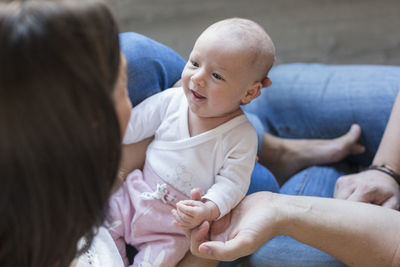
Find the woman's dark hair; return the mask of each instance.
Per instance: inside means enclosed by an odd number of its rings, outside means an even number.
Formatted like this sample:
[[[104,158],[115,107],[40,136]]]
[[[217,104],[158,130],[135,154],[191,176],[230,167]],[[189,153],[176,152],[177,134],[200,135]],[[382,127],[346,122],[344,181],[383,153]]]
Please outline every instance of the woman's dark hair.
[[[119,70],[120,56],[117,26],[107,6],[99,1],[84,1],[26,0],[0,4],[0,266],[35,266],[40,267],[69,265],[78,252],[77,243],[83,235],[90,245],[97,227],[103,222],[109,195],[116,176],[120,155],[121,132],[112,99],[112,94]]]

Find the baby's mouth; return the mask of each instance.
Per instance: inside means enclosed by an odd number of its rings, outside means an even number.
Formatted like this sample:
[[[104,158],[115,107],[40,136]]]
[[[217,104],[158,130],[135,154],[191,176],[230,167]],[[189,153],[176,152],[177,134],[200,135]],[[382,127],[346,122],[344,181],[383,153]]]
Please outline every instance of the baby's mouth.
[[[203,96],[192,90],[191,91],[193,95],[196,99],[205,99],[207,98]]]

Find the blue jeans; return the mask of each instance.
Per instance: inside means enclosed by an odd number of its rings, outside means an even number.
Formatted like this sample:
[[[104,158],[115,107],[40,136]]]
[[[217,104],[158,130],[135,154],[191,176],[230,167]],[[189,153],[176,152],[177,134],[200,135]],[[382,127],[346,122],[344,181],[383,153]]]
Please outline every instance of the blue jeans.
[[[359,123],[363,131],[360,142],[368,149],[363,155],[350,157],[342,162],[328,166],[317,166],[308,168],[291,177],[280,189],[271,172],[256,162],[253,173],[249,193],[265,190],[287,194],[332,197],[335,183],[340,176],[357,171],[359,165],[368,165],[373,159],[389,117],[391,109],[400,85],[400,67],[386,66],[331,66],[316,64],[285,64],[273,68],[269,75],[273,82],[272,86],[263,89],[261,96],[248,105],[243,107],[249,119],[257,131],[260,145],[265,130],[277,136],[292,138],[334,138],[348,131],[352,123]],[[151,95],[172,86],[180,77],[185,61],[171,49],[141,35],[133,33],[120,34],[121,48],[128,61],[128,87],[130,96],[134,105]],[[329,255],[286,236],[280,236],[271,240],[252,255],[244,259],[245,266],[312,266],[345,266]],[[222,263],[221,266],[233,266],[228,263]]]

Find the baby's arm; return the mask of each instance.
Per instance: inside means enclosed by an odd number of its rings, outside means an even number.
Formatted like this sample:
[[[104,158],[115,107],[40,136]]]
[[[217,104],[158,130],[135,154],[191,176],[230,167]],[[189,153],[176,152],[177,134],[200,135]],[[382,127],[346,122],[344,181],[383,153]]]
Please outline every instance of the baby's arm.
[[[204,221],[214,221],[220,216],[220,212],[218,207],[213,201],[205,199],[205,201],[185,200],[178,202],[175,209],[172,212],[176,220],[176,225],[182,228],[191,229],[196,227]]]
[[[224,150],[221,154],[223,155],[223,163],[215,177],[215,182],[207,191],[203,198],[210,200],[218,206],[220,213],[219,219],[228,213],[243,199],[247,192],[250,184],[250,179],[255,163],[257,148],[257,136],[254,129],[250,124],[243,124],[236,128],[237,130],[224,138],[223,145]]]
[[[207,193],[203,196],[202,201],[185,200],[177,203],[176,210],[173,211],[176,221],[176,225],[185,229],[192,228],[199,225],[204,221],[214,221],[225,215],[240,202],[247,192],[250,182],[250,178],[255,162],[257,147],[257,137],[255,131],[250,124],[246,125],[241,125],[240,130],[233,132],[225,138],[223,146],[226,150],[226,153],[221,153],[224,158],[224,162],[221,168],[215,178],[215,183],[208,189]]]

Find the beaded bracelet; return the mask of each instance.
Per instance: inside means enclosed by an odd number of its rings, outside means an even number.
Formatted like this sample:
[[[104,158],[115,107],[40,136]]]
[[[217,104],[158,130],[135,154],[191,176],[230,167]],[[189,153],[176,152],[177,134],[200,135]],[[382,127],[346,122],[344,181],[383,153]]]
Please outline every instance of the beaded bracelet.
[[[365,169],[366,170],[376,170],[384,173],[390,176],[400,185],[400,174],[399,174],[390,167],[388,165],[384,165],[384,164],[379,166],[377,165],[372,165]]]

